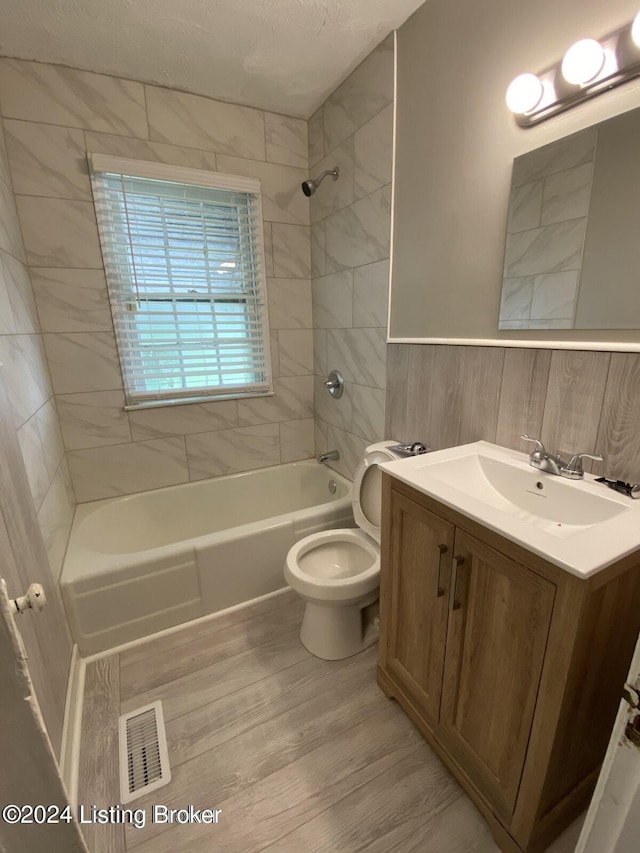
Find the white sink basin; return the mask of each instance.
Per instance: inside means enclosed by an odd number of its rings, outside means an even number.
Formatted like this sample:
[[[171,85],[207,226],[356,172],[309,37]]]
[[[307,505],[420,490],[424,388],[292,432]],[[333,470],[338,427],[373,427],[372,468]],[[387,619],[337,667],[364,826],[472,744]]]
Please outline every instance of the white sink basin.
[[[573,481],[538,471],[529,465],[527,455],[485,442],[480,442],[382,464],[381,468],[397,478],[578,576],[587,577],[623,556],[640,548],[640,502],[614,492],[597,483],[592,475],[586,474],[584,480]]]

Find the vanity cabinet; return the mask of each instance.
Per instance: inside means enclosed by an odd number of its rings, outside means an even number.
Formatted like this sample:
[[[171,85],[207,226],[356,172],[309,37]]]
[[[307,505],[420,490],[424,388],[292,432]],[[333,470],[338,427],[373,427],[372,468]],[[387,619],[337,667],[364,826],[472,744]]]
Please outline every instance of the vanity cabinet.
[[[584,809],[592,792],[616,714],[627,669],[640,627],[640,554],[632,555],[588,579],[577,578],[385,473],[383,479],[383,513],[378,682],[386,694],[399,702],[488,819],[499,847],[508,853],[541,851]]]

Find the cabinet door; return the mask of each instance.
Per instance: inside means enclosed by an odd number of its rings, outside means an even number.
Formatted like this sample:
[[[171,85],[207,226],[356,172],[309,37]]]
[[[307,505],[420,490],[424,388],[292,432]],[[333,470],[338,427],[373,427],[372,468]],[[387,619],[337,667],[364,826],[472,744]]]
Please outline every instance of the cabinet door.
[[[447,620],[447,598],[454,533],[453,526],[402,495],[392,491],[391,496],[390,539],[390,562],[384,580],[388,602],[386,633],[387,668],[392,676],[412,697],[425,722],[433,726],[439,719]]]
[[[553,607],[555,587],[552,583],[461,531],[456,530],[450,594],[446,660],[441,717],[441,736],[448,750],[498,813],[508,818],[513,812],[526,755]]]

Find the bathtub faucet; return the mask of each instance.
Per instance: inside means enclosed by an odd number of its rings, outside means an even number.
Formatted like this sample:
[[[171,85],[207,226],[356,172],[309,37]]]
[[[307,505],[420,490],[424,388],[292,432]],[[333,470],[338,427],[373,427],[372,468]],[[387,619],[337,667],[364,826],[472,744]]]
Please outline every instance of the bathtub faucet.
[[[334,450],[318,455],[318,462],[322,464],[326,464],[331,461],[335,461],[340,458],[340,454],[338,450]]]

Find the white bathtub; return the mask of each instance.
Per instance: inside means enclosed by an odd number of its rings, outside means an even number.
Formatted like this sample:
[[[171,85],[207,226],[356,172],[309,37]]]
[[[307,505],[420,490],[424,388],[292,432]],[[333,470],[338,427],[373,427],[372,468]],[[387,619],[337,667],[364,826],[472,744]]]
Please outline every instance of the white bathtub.
[[[350,482],[315,461],[308,460],[81,505],[77,508],[61,576],[61,588],[74,639],[83,653],[97,652],[269,593],[285,586],[282,569],[288,548],[303,536],[332,527],[353,526]],[[328,489],[331,479],[338,485],[334,495]]]

